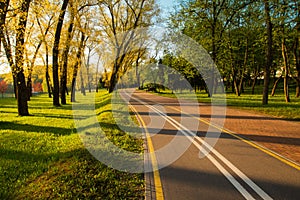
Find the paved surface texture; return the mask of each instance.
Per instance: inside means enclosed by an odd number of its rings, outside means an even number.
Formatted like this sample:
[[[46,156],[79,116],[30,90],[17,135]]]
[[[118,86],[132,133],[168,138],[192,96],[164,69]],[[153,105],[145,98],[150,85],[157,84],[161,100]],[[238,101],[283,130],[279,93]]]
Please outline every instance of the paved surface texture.
[[[188,103],[179,105],[176,99],[162,97],[142,92],[136,92],[131,99],[131,103],[143,120],[151,135],[159,170],[163,193],[163,198],[168,199],[300,199],[300,171],[287,163],[265,152],[259,147],[247,143],[223,131],[219,137],[217,127],[214,134],[207,135],[210,126],[209,121],[219,118],[221,123],[223,116],[211,114],[211,106],[204,104],[197,106]],[[274,151],[294,161],[296,166],[300,159],[300,122],[290,122],[235,109],[227,108],[224,128],[239,136],[245,137]],[[195,114],[200,111],[200,118]],[[200,156],[210,151],[207,156]],[[177,158],[172,160],[173,156]],[[184,105],[184,113],[182,110]]]

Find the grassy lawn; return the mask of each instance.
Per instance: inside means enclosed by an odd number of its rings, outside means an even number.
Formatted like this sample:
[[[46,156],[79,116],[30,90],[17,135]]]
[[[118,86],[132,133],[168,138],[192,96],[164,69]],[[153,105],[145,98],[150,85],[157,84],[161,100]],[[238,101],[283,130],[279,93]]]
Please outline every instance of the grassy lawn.
[[[262,105],[262,92],[261,94],[262,88],[258,86],[254,95],[250,94],[250,89],[245,89],[245,93],[244,93],[239,97],[231,92],[226,92],[226,102],[227,106],[235,108],[247,110],[271,116],[277,117],[288,120],[296,121],[300,121],[300,98],[295,98],[295,91],[293,90],[290,91],[290,95],[291,103],[285,103],[285,99],[283,93],[283,89],[279,88],[274,96],[269,96],[269,105]],[[211,103],[211,98],[209,98],[207,94],[203,91],[201,92],[197,92],[196,95],[200,103]],[[175,96],[170,90],[166,90],[159,93],[158,94],[162,96],[175,98]],[[183,93],[178,96],[188,99],[192,95],[187,91],[183,91]]]
[[[26,117],[18,117],[16,102],[14,98],[0,98],[0,199],[113,199],[141,199],[144,195],[144,179],[143,174],[134,174],[117,171],[104,165],[94,158],[84,147],[79,136],[76,132],[74,124],[71,104],[57,108],[52,106],[52,101],[44,94],[33,97],[29,103],[29,111],[32,116]],[[99,122],[107,125],[101,129],[109,133],[109,138],[121,146],[126,146],[127,150],[142,151],[142,141],[127,136],[124,142],[124,133],[121,131],[112,119],[110,97],[106,91],[100,91],[97,95],[96,106]]]

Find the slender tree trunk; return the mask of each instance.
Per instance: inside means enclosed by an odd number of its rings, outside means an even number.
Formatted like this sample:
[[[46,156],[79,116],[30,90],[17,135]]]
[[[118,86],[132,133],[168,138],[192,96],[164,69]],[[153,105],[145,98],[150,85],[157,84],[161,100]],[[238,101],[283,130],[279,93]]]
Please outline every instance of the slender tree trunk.
[[[98,79],[99,65],[101,56],[100,58],[100,55],[97,62],[96,73],[96,86],[95,84],[96,88],[96,93],[98,93],[98,89],[100,81],[100,79]]]
[[[72,34],[74,25],[74,14],[72,10],[70,22],[68,29],[67,42],[66,40],[65,48],[63,54],[63,66],[62,70],[60,92],[61,98],[61,104],[65,105],[66,103],[67,77],[68,59],[69,49],[70,51],[70,46],[72,38]],[[70,3],[71,9],[73,9],[73,5],[71,4]]]
[[[48,94],[49,98],[52,98],[52,94],[51,96],[52,92],[50,84],[50,78],[48,70],[48,68],[47,66],[46,73],[46,81]]]
[[[91,92],[91,87],[90,72],[90,59],[91,51],[93,51],[89,48],[88,56],[86,66],[87,72],[88,86],[88,90],[90,94]]]
[[[27,61],[28,70],[27,81],[26,83],[28,95],[27,96],[27,101],[31,101],[30,100],[33,94],[32,91],[32,67],[30,63],[29,62],[28,55],[26,59]]]
[[[30,63],[29,64],[29,68],[28,72],[29,70],[27,81],[28,93],[29,91],[28,98],[29,101],[31,96],[32,98],[32,73],[35,63],[39,50],[42,45],[43,41],[43,39],[41,39],[38,44],[36,49],[34,53],[34,55]],[[45,34],[46,35],[49,29],[49,27],[47,27]]]
[[[248,59],[248,38],[246,38],[246,47],[245,51],[244,60],[243,68],[240,69],[241,73],[239,74],[241,74],[239,86],[239,97],[243,91],[244,93],[244,86],[243,88],[244,80],[245,70],[246,70]]]
[[[23,70],[24,60],[24,40],[28,14],[30,4],[30,0],[24,0],[21,5],[20,15],[17,29],[16,40],[16,54],[15,58],[16,62],[16,66],[15,66],[17,74],[16,78],[17,80],[17,96],[18,110],[18,114],[21,116],[27,116],[29,115],[28,108],[27,99],[28,101],[28,95],[25,78]]]
[[[139,64],[139,58],[137,58],[136,61],[135,71],[137,80],[137,85],[139,89],[141,88],[140,81],[140,74],[138,70]]]
[[[5,27],[6,16],[8,11],[8,8],[10,0],[1,0],[0,3],[0,27],[1,33],[2,35],[3,33],[3,37],[1,34],[0,42],[0,49],[1,47],[1,42],[4,38],[5,41],[4,33],[3,31]]]
[[[33,72],[29,72],[27,79],[27,85],[28,97],[28,101],[30,101],[30,99],[32,96],[32,77],[31,79],[32,75],[31,73]]]
[[[45,42],[46,52],[46,67],[45,71],[46,75],[46,79],[48,94],[49,98],[52,98],[52,90],[50,78],[49,71],[49,53],[48,44],[44,41]]]
[[[217,55],[216,40],[216,36],[217,18],[217,8],[216,1],[213,1],[213,22],[211,26],[212,45],[212,57],[213,63],[210,64],[213,66],[210,66],[210,79],[208,85],[208,97],[212,97],[213,96],[215,79],[214,71],[214,62],[215,64],[216,62]]]
[[[85,97],[86,93],[84,83],[83,73],[82,72],[82,67],[80,71],[81,86],[81,92]]]
[[[285,40],[283,37],[282,44],[282,53],[284,64],[284,89],[285,99],[287,103],[290,102],[289,92],[288,87],[289,71],[289,67],[287,53],[285,42]]]
[[[53,71],[52,69],[53,77],[53,105],[56,106],[60,106],[59,99],[59,91],[60,93],[59,86],[59,77],[58,72],[59,66],[58,61],[59,51],[59,47],[61,32],[63,24],[64,18],[69,0],[64,0],[63,3],[59,17],[59,19],[56,30],[55,34],[55,38],[53,48],[53,67],[52,65]]]
[[[273,59],[272,54],[273,49],[272,47],[273,43],[272,24],[270,14],[270,7],[269,2],[268,0],[264,0],[265,19],[266,24],[267,38],[268,38],[267,43],[266,62],[264,72],[264,78],[263,97],[262,104],[264,105],[268,104],[269,87],[270,81],[270,71],[272,64]]]
[[[293,51],[296,63],[297,76],[296,79],[296,96],[297,98],[300,97],[300,51],[299,47],[300,33],[300,4],[299,2],[298,9],[298,20],[296,28],[297,33],[298,33],[296,37],[295,36],[295,41]]]
[[[233,79],[234,89],[237,96],[240,96],[240,93],[237,81],[236,77]]]
[[[277,88],[278,84],[282,77],[282,74],[274,83],[272,90],[271,96],[274,96]]]
[[[125,58],[125,54],[122,54],[119,59],[120,51],[119,49],[117,53],[116,55],[117,55],[114,63],[114,67],[112,72],[109,88],[109,93],[112,93],[114,91],[115,87],[117,84],[119,77],[118,78],[119,74],[120,63],[122,63],[123,62]]]
[[[82,33],[81,38],[80,44],[76,57],[76,62],[73,68],[73,74],[71,88],[71,102],[75,102],[76,100],[76,83],[78,72],[79,66],[81,66],[81,57],[84,50],[84,46],[85,36],[84,32],[82,30],[81,35]]]

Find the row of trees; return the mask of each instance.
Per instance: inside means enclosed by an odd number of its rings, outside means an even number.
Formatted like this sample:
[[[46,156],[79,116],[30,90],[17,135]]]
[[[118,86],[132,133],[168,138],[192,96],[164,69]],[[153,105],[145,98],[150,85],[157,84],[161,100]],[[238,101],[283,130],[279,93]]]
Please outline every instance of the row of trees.
[[[0,28],[1,56],[6,58],[11,69],[18,106],[19,115],[29,115],[27,102],[30,98],[32,83],[32,73],[37,63],[44,66],[45,79],[49,95],[53,100],[54,105],[66,104],[66,93],[71,92],[71,101],[76,101],[75,92],[77,87],[84,89],[84,81],[91,92],[91,82],[100,78],[99,65],[103,65],[105,69],[102,81],[108,88],[109,92],[113,91],[119,79],[130,69],[135,68],[136,85],[141,86],[145,80],[142,73],[143,66],[156,62],[156,74],[161,74],[163,69],[159,68],[158,63],[167,65],[177,71],[181,72],[195,87],[204,84],[204,78],[210,80],[209,88],[205,88],[210,95],[215,91],[219,82],[214,73],[210,73],[208,77],[202,77],[193,66],[184,59],[172,53],[172,46],[164,46],[155,32],[151,33],[151,27],[158,18],[159,8],[154,0],[50,0],[46,1],[28,0],[0,0]],[[284,77],[286,101],[289,102],[288,81],[294,79],[297,84],[297,97],[300,93],[300,63],[299,59],[300,3],[296,0],[263,0],[259,1],[249,0],[190,0],[181,2],[180,6],[169,19],[169,26],[172,31],[182,33],[190,37],[206,48],[217,65],[226,84],[231,82],[237,95],[241,95],[244,83],[251,81],[253,90],[258,79],[264,80],[263,104],[268,104],[270,75]],[[148,74],[153,74],[152,68],[147,68]],[[81,86],[75,85],[79,78]],[[85,81],[83,77],[83,72],[87,74]]]
[[[188,0],[181,3],[179,8],[170,18],[169,26],[189,36],[205,47],[210,53],[212,58],[217,65],[223,77],[224,83],[232,83],[237,96],[241,95],[243,83],[252,81],[252,91],[258,79],[264,79],[263,104],[267,104],[269,92],[270,76],[278,77],[284,79],[284,88],[286,99],[286,103],[290,101],[288,89],[288,80],[293,79],[296,83],[296,96],[299,97],[300,93],[300,49],[299,45],[300,35],[300,2],[296,0],[263,0],[259,1],[247,0],[213,0],[209,1],[199,0]],[[168,63],[171,55],[165,56],[165,62]],[[193,76],[191,69],[189,75]],[[213,87],[208,89],[213,92]]]
[[[135,30],[140,27],[149,27],[153,22],[153,17],[157,15],[159,10],[154,0],[65,0],[61,1],[57,0],[40,1],[34,0],[0,0],[0,19],[1,57],[5,56],[11,69],[18,106],[18,112],[20,116],[29,115],[27,102],[30,98],[32,85],[32,71],[34,70],[36,63],[44,63],[45,69],[45,79],[50,96],[52,91],[54,105],[66,104],[66,93],[71,89],[71,101],[75,101],[76,81],[79,75],[83,87],[83,77],[81,68],[85,65],[85,71],[87,75],[89,89],[91,91],[92,71],[96,71],[96,79],[99,79],[99,65],[103,64],[110,73],[109,82],[109,91],[112,92],[119,78],[134,63],[138,63],[145,52],[142,48],[138,49],[132,47],[132,43],[136,43],[141,40],[138,38]],[[93,65],[91,60],[98,56],[96,70],[92,68]]]

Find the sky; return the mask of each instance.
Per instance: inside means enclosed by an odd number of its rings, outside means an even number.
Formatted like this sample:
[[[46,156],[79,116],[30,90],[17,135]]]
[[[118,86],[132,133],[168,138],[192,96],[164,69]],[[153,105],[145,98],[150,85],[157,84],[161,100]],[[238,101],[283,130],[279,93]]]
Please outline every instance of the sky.
[[[168,13],[172,11],[174,6],[177,4],[178,4],[178,0],[157,0],[157,2],[160,6],[161,10],[162,10],[164,15],[168,15]]]
[[[158,4],[159,4],[163,7],[161,8],[166,8],[166,9],[174,7],[172,6],[175,5],[175,4],[177,0],[157,0]]]

